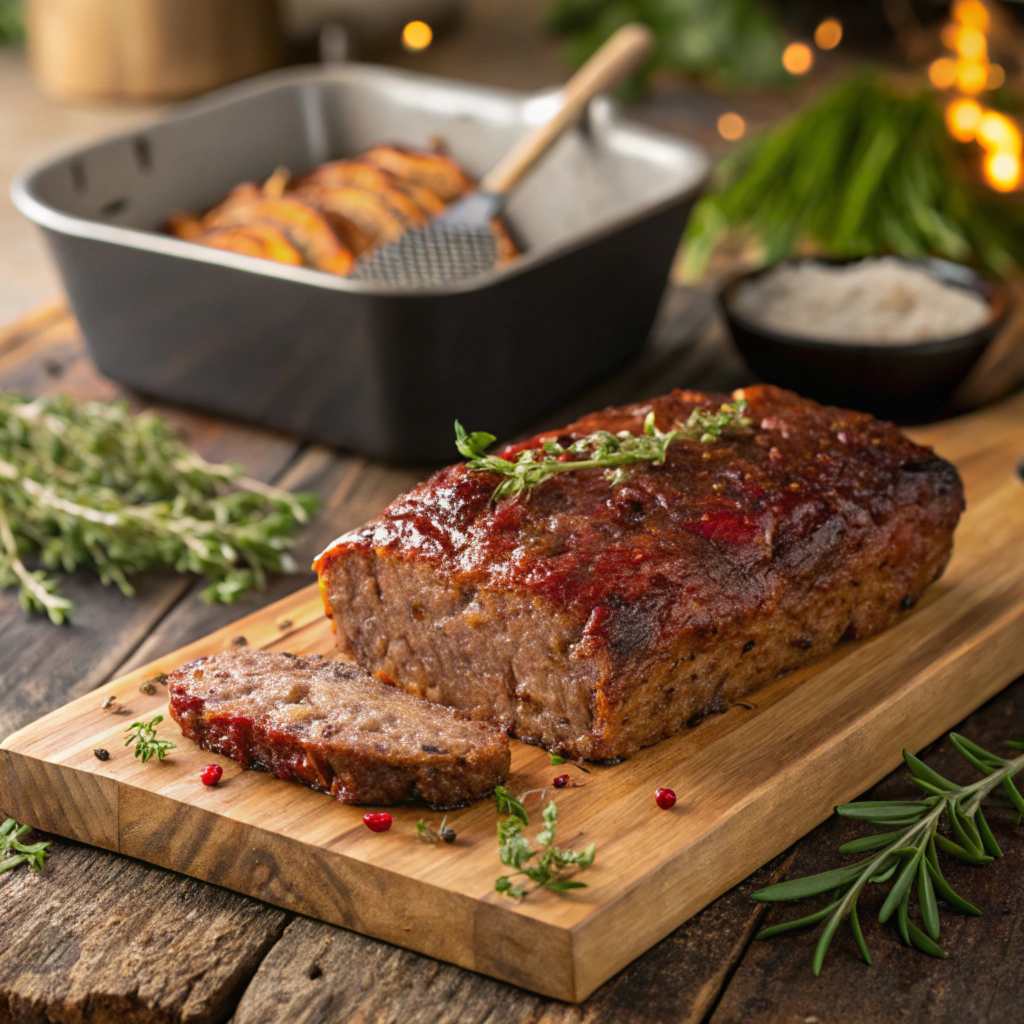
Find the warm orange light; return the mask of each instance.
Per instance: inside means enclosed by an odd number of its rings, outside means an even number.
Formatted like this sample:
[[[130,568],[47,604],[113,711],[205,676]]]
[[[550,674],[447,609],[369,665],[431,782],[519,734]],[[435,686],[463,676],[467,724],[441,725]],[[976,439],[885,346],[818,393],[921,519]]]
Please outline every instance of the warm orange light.
[[[817,46],[824,50],[831,50],[838,46],[842,39],[843,33],[842,26],[838,19],[830,18],[821,22],[817,27],[814,34],[814,40]]]
[[[930,81],[935,88],[944,90],[952,87],[956,82],[957,76],[956,65],[954,61],[947,57],[939,57],[930,64],[928,72]]]
[[[975,133],[977,140],[986,150],[1002,152],[1019,153],[1022,147],[1022,139],[1020,130],[1009,118],[995,111],[988,111],[982,115],[977,124]]]
[[[720,135],[725,139],[729,141],[736,141],[743,137],[747,128],[744,120],[741,116],[734,112],[725,112],[717,119],[717,128]]]
[[[944,25],[940,34],[941,41],[946,48],[955,51],[957,42],[959,29],[955,23],[951,22]]]
[[[426,48],[431,44],[433,37],[433,32],[430,26],[422,21],[412,21],[405,25],[402,34],[403,45],[407,50],[420,51]]]
[[[991,64],[988,68],[988,75],[986,85],[986,90],[994,90],[1000,88],[1005,82],[1006,76],[1004,68],[1000,65],[996,64]]]
[[[800,42],[794,42],[786,46],[782,55],[782,62],[786,71],[793,75],[802,75],[809,71],[813,65],[814,58],[813,53],[809,46]]]
[[[974,28],[965,28],[957,29],[954,48],[960,56],[969,61],[982,62],[987,61],[987,43],[984,33]]]
[[[983,169],[986,180],[993,189],[1002,192],[1008,192],[1014,190],[1021,182],[1021,163],[1020,158],[1016,153],[1000,152],[992,152],[986,155],[983,165]]]
[[[984,91],[988,80],[988,69],[987,65],[965,60],[957,60],[956,65],[956,80],[959,90],[968,95],[976,95]]]
[[[980,0],[958,0],[953,5],[951,13],[953,18],[963,26],[976,29],[982,32],[986,32],[990,25],[990,18],[988,10]]]
[[[946,120],[948,129],[953,137],[962,142],[968,142],[973,139],[982,114],[979,104],[973,100],[965,99],[959,99],[950,104],[946,112]]]

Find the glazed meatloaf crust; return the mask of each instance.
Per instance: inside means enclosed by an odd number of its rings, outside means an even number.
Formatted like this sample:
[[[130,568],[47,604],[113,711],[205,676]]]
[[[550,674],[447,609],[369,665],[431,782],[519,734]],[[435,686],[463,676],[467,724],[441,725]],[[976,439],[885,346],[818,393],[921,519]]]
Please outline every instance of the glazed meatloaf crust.
[[[326,792],[347,803],[389,805],[420,799],[439,809],[451,809],[488,795],[509,776],[510,752],[507,737],[497,728],[469,719],[460,712],[417,698],[367,675],[355,667],[315,656],[299,656],[241,648],[185,664],[167,678],[170,712],[186,736],[204,748],[227,756],[248,768],[262,768],[283,779],[297,781]]]
[[[368,669],[408,690],[500,723],[521,739],[573,758],[616,759],[676,732],[694,717],[729,705],[762,684],[827,652],[843,638],[863,638],[886,628],[941,574],[950,554],[954,529],[965,504],[955,467],[870,415],[822,406],[771,386],[754,386],[730,397],[747,399],[749,424],[709,444],[687,439],[671,444],[664,463],[636,465],[625,483],[613,488],[599,469],[562,473],[519,497],[491,500],[499,477],[458,465],[448,467],[393,502],[377,520],[337,540],[317,560],[322,592],[340,646]],[[731,396],[677,391],[649,402],[606,410],[499,452],[508,456],[556,437],[563,445],[597,430],[640,432],[650,410],[663,432],[685,421],[695,406],[715,411]]]

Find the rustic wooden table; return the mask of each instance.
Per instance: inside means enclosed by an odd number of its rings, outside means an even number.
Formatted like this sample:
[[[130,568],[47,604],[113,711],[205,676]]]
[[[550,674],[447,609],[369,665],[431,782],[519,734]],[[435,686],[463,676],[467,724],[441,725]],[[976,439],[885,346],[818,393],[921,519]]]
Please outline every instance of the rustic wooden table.
[[[755,932],[778,913],[748,898],[754,888],[837,864],[836,846],[857,830],[838,820],[828,822],[689,921],[578,1006],[563,1004],[143,863],[55,838],[44,873],[20,869],[0,876],[0,1022],[347,1022],[645,1022],[845,1022],[901,1020],[1019,1022],[1024,980],[1020,966],[1024,924],[1024,832],[998,827],[1005,858],[980,871],[955,863],[949,869],[955,887],[985,911],[984,919],[949,915],[943,927],[950,958],[940,962],[902,947],[893,928],[876,924],[868,904],[862,915],[876,964],[868,968],[857,958],[851,936],[840,933],[818,981],[810,973],[813,939],[803,932],[764,943],[752,942]],[[138,580],[138,596],[132,601],[86,577],[71,579],[66,592],[79,603],[74,624],[61,629],[22,614],[11,591],[0,593],[0,737],[127,669],[186,643],[309,582],[309,574],[275,579],[269,590],[229,607],[207,606],[198,599],[199,586],[177,575],[150,575]],[[172,408],[160,409],[184,428],[191,444],[209,459],[239,458],[260,479],[319,491],[324,508],[299,540],[299,562],[305,564],[325,541],[369,517],[426,472],[424,467],[390,467],[254,428]],[[679,385],[725,388],[743,381],[744,371],[709,322],[709,302],[696,292],[672,292],[654,346],[641,360],[578,402],[577,409]],[[0,387],[34,394],[64,391],[80,397],[112,398],[119,390],[94,370],[71,318],[59,306],[34,313],[0,334]],[[1024,680],[1020,680],[964,722],[962,732],[985,746],[1024,736]],[[942,742],[927,757],[957,778],[962,764]],[[875,788],[880,797],[912,792],[899,771]]]

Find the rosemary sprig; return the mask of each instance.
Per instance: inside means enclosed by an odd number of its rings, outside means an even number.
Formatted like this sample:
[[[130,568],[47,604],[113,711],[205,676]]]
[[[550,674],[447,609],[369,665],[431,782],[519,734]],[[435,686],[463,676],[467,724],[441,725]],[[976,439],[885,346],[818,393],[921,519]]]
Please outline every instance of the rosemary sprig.
[[[148,722],[135,721],[124,730],[129,734],[124,744],[125,748],[135,743],[135,757],[145,763],[155,756],[158,761],[162,761],[170,749],[176,748],[176,744],[156,737],[156,728],[163,719],[163,715],[157,715]]]
[[[21,838],[31,831],[31,826],[21,825],[10,817],[0,825],[0,874],[27,863],[31,870],[39,871],[43,869],[45,859],[49,856],[48,849],[52,844],[48,841],[26,844],[20,842]]]
[[[1001,758],[954,732],[949,737],[954,747],[984,777],[964,787],[949,781],[907,751],[902,754],[915,784],[928,795],[920,800],[857,802],[836,807],[839,815],[890,829],[848,842],[839,848],[844,854],[880,851],[849,865],[811,876],[786,881],[755,892],[752,898],[770,902],[800,900],[831,891],[833,899],[828,905],[804,917],[765,928],[756,937],[763,940],[784,932],[826,921],[812,961],[814,975],[818,975],[830,943],[843,919],[848,919],[861,955],[868,965],[872,960],[857,917],[857,900],[868,883],[883,884],[895,878],[878,915],[883,924],[895,914],[898,931],[905,944],[942,959],[948,955],[938,944],[940,933],[938,898],[960,912],[981,916],[981,911],[957,894],[941,872],[938,850],[970,864],[981,865],[1003,856],[982,810],[982,801],[1000,786],[1005,799],[1016,812],[1017,825],[1024,819],[1024,798],[1011,780],[1024,766],[1024,754],[1012,760]],[[916,887],[923,929],[909,918],[909,900]],[[947,822],[953,839],[939,831],[941,822]],[[1007,745],[1024,751],[1024,743],[1010,741]]]
[[[532,489],[561,473],[597,468],[605,469],[605,477],[613,488],[620,485],[629,477],[628,466],[648,462],[658,465],[664,463],[669,446],[678,440],[689,439],[710,445],[734,428],[750,426],[750,420],[743,416],[748,404],[744,398],[732,403],[723,403],[717,411],[694,408],[686,422],[665,433],[657,428],[653,411],[646,416],[642,433],[598,431],[564,446],[556,441],[545,441],[541,448],[522,450],[512,459],[486,454],[486,450],[497,438],[486,432],[467,433],[459,421],[455,422],[456,446],[470,470],[490,473],[506,478],[493,490],[492,501],[515,496]]]
[[[183,445],[170,425],[153,413],[133,414],[125,403],[77,402],[66,396],[31,400],[15,394],[0,394],[0,587],[18,586],[23,609],[46,613],[55,624],[65,622],[74,606],[58,593],[57,572],[70,573],[82,567],[94,571],[105,584],[114,583],[126,596],[134,593],[128,577],[145,569],[167,567],[203,575],[210,581],[202,596],[209,601],[232,602],[253,586],[263,586],[267,571],[291,571],[295,566],[288,552],[299,524],[306,522],[317,501],[311,494],[294,495],[246,477],[237,465],[209,463]],[[24,558],[36,556],[41,567],[28,569]]]
[[[511,796],[505,788],[499,786],[494,790],[499,809],[509,813],[509,817],[498,823],[499,857],[505,866],[516,869],[512,874],[499,877],[495,882],[495,891],[519,899],[540,888],[558,892],[587,887],[572,877],[589,866],[594,862],[596,846],[592,843],[581,851],[559,849],[554,845],[557,836],[558,814],[554,801],[550,801],[542,813],[544,828],[535,836],[541,850],[535,849],[523,833],[529,820],[522,803]],[[519,875],[523,876],[524,882],[512,881]],[[534,882],[532,888],[527,888],[526,881]]]

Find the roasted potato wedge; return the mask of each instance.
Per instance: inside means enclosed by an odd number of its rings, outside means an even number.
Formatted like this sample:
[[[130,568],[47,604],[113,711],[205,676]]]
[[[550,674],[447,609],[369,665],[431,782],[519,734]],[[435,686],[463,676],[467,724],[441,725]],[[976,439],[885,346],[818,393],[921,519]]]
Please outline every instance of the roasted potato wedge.
[[[403,217],[379,194],[357,187],[341,185],[335,186],[308,183],[297,188],[293,195],[321,209],[343,217],[355,225],[365,237],[369,246],[381,244],[395,240],[414,224]]]
[[[424,188],[447,204],[474,188],[474,183],[454,160],[442,154],[409,150],[395,145],[376,145],[360,156],[362,162],[389,172],[398,178]]]
[[[214,228],[191,239],[199,244],[290,265],[301,266],[303,262],[301,255],[280,227],[272,223],[256,222],[243,226]]]
[[[354,260],[352,249],[342,240],[349,227],[335,220],[336,215],[317,209],[312,205],[292,196],[275,199],[264,198],[261,190],[256,197],[233,194],[222,204],[209,212],[203,220],[204,227],[208,229],[223,227],[243,227],[254,222],[264,221],[280,226],[301,254],[305,265],[344,276],[350,273]]]
[[[403,220],[406,226],[422,225],[429,217],[444,206],[429,192],[427,203],[436,208],[427,208],[396,179],[385,171],[357,160],[336,161],[321,165],[295,185],[295,189],[300,193],[311,187],[331,189],[349,187],[363,190],[379,197]]]

